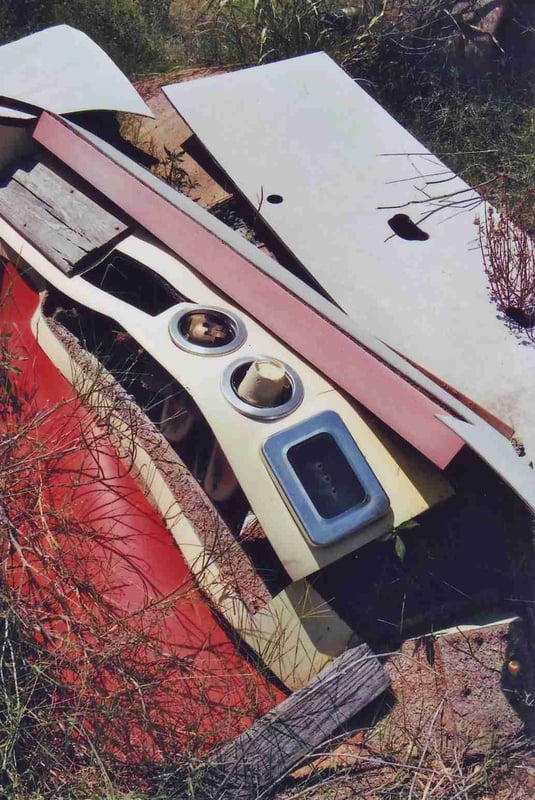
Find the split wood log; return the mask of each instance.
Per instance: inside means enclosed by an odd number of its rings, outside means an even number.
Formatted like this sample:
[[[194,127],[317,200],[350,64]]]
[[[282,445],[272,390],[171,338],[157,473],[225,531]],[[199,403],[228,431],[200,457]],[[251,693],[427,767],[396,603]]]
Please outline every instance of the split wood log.
[[[123,213],[115,209],[104,197],[98,197],[96,192],[53,158],[46,156],[40,159],[31,158],[17,168],[0,183],[0,216],[10,224],[31,244],[66,274],[70,274],[76,269],[81,269],[91,262],[95,262],[129,232],[129,222]]]
[[[256,800],[263,797],[278,782],[289,774],[300,763],[314,755],[318,748],[339,733],[357,713],[389,687],[389,679],[378,659],[366,643],[345,651],[305,687],[295,692],[278,706],[256,722],[244,733],[231,743],[215,753],[212,761],[199,778],[201,783],[199,796],[203,800]]]

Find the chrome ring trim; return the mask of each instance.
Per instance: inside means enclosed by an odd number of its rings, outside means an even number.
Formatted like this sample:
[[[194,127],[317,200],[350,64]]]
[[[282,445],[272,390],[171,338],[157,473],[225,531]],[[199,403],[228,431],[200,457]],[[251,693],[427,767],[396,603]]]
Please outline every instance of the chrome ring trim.
[[[183,303],[171,318],[168,327],[169,333],[175,345],[187,352],[198,355],[211,357],[224,355],[233,352],[243,345],[247,337],[247,330],[243,322],[236,314],[223,308],[201,304]],[[222,315],[229,321],[234,337],[230,343],[217,347],[209,347],[189,342],[180,330],[180,324],[184,317],[193,312],[197,313],[208,312],[215,312]]]
[[[304,391],[301,379],[293,368],[283,362],[287,376],[291,384],[292,392],[290,399],[281,405],[273,407],[256,407],[242,400],[236,393],[232,384],[232,377],[235,371],[245,364],[258,360],[268,359],[270,356],[260,355],[250,355],[235,360],[226,367],[221,378],[221,389],[225,398],[238,412],[250,418],[266,421],[276,420],[285,417],[297,409],[304,399]]]

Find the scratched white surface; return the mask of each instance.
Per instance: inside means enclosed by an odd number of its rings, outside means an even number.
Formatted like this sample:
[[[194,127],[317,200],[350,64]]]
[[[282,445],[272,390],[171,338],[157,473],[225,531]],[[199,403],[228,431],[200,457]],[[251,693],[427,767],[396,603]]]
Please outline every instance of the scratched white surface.
[[[490,299],[474,218],[485,213],[476,193],[433,156],[324,53],[319,53],[283,62],[169,86],[163,89],[173,104],[270,227],[333,298],[362,328],[390,345],[494,413],[511,425],[535,457],[535,346],[508,330]],[[407,241],[393,235],[387,221],[396,213],[406,213],[431,237],[426,241]],[[281,194],[283,202],[275,206],[266,201],[269,194]]]
[[[153,114],[126,77],[102,49],[85,34],[67,25],[60,25],[36,33],[0,47],[0,97],[23,101],[49,111],[61,114],[92,110],[124,111],[149,116]],[[29,118],[26,114],[0,106],[0,117]]]

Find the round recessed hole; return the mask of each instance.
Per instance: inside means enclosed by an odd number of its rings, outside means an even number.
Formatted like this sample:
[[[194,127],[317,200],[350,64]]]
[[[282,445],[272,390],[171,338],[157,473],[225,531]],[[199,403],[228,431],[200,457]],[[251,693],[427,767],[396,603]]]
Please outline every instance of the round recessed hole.
[[[179,311],[174,314],[169,323],[169,332],[174,343],[183,350],[200,355],[222,355],[233,351],[242,345],[246,337],[246,330],[244,324],[235,314],[216,307],[191,304],[183,304]]]
[[[263,363],[259,360],[255,361],[252,359],[246,361],[234,369],[231,376],[231,385],[236,395],[245,402],[254,407],[261,408],[263,407],[276,408],[288,402],[291,398],[293,390],[293,385],[284,365],[280,362],[274,362],[280,364],[283,370],[280,385],[277,390],[273,392],[272,398],[266,401],[260,396],[255,397],[253,393],[244,391],[240,394],[240,389],[249,371],[254,364]],[[267,361],[268,364],[273,362]]]
[[[267,200],[270,204],[274,204],[277,205],[282,203],[283,201],[283,197],[279,194],[271,194],[267,196]]]
[[[223,374],[221,387],[224,395],[228,402],[241,413],[249,417],[265,420],[273,420],[286,416],[296,409],[301,403],[304,395],[302,383],[298,375],[291,367],[276,360],[265,356],[250,356],[239,359],[228,365]],[[271,365],[281,365],[283,373],[276,389],[267,380],[267,387],[261,385],[258,391],[252,373],[260,364]],[[272,399],[267,402],[261,398],[269,397],[272,392]]]

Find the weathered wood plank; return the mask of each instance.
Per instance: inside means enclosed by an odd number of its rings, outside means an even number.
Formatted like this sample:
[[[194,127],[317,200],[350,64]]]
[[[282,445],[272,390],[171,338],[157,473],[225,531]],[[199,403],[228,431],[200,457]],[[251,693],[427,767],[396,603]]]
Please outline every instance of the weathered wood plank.
[[[33,245],[66,274],[70,274],[74,269],[81,268],[89,261],[98,259],[101,253],[109,249],[129,232],[128,219],[120,212],[112,210],[104,198],[96,198],[93,188],[83,186],[79,178],[56,163],[55,159],[47,158],[31,159],[5,177],[0,186],[0,215],[7,221]]]
[[[215,754],[209,766],[202,775],[201,799],[206,800],[216,798],[220,800],[254,800],[288,774],[300,762],[311,755],[345,726],[353,716],[389,687],[389,679],[378,659],[365,643],[345,652],[305,687],[295,692],[286,700],[251,726],[245,733]]]

